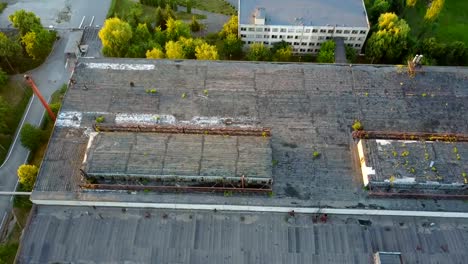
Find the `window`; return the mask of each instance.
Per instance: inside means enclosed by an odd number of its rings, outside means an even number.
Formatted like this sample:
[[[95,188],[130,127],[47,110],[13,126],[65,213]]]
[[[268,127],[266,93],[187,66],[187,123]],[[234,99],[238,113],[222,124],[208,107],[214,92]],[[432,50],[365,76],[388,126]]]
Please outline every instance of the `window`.
[[[251,41],[246,42],[249,44],[250,44],[253,42]]]
[[[333,30],[328,30],[328,33],[331,34],[333,33]]]
[[[355,41],[356,38],[354,37],[349,37],[350,42],[351,41]]]
[[[356,40],[361,41],[364,39],[361,37],[360,37]]]
[[[313,33],[317,33],[319,31],[317,29],[313,29],[312,31]]]
[[[313,50],[311,49],[307,49],[307,52],[313,52]]]
[[[312,42],[308,44],[310,45],[308,46],[314,46],[316,44]]]
[[[300,52],[305,52],[307,50],[303,49],[300,49]]]
[[[348,45],[346,46],[352,47],[354,45],[349,43],[345,45]]]
[[[358,31],[356,30],[352,30],[352,32],[350,33],[354,34],[358,34]]]
[[[349,34],[351,32],[348,30],[344,30],[344,34]]]
[[[318,39],[320,40],[324,40],[324,36],[319,36]]]
[[[269,42],[268,41],[264,41],[263,44],[268,45],[269,45]]]
[[[317,46],[321,46],[321,43],[317,43]]]
[[[273,28],[272,31],[274,32],[278,32],[278,28]]]
[[[256,38],[261,39],[264,37],[261,35],[256,35]]]
[[[286,37],[284,35],[280,35],[280,39],[284,39]]]
[[[286,28],[281,28],[280,32],[286,32]]]
[[[319,49],[315,49],[315,52],[319,52]]]
[[[289,44],[287,45],[292,45],[294,43],[290,42],[286,42]]]
[[[360,33],[361,34],[366,34],[366,31],[365,30],[361,30]]]
[[[299,45],[299,42],[294,42],[294,45]]]
[[[302,29],[298,29],[297,28],[296,33],[302,33],[304,31]]]
[[[296,39],[297,39],[300,37],[298,36],[293,37]]]
[[[320,32],[321,33],[326,33],[326,30],[325,29],[321,29]]]
[[[264,28],[265,33],[266,32],[270,32],[270,28]]]
[[[338,34],[342,34],[342,30],[336,30],[337,35]]]
[[[306,29],[305,32],[306,33],[310,33],[312,31],[310,29]]]
[[[294,37],[289,35],[288,34],[287,39],[292,39]]]
[[[241,38],[245,38],[247,36],[245,34],[241,34]]]
[[[269,38],[269,35],[264,35],[263,37],[267,39]]]
[[[307,46],[307,43],[306,42],[302,42],[301,45],[303,46]]]
[[[261,27],[257,28],[256,27],[256,32],[263,32],[263,28],[259,28]]]
[[[361,44],[355,44],[355,47],[361,47]]]
[[[294,47],[293,52],[297,52],[299,50],[295,48]]]
[[[241,44],[246,44],[246,42],[244,41],[240,41],[243,43]]]
[[[348,40],[348,37],[344,37],[343,40],[346,41]]]
[[[246,31],[246,27],[241,27],[241,31]]]
[[[329,40],[332,38],[328,36],[327,35],[326,39]]]
[[[293,33],[294,32],[294,28],[289,28],[288,31],[288,33]]]
[[[272,35],[273,40],[274,39],[277,39],[278,37],[278,35]]]
[[[252,28],[248,28],[248,31],[252,31],[250,32],[255,31],[255,29],[251,27]]]

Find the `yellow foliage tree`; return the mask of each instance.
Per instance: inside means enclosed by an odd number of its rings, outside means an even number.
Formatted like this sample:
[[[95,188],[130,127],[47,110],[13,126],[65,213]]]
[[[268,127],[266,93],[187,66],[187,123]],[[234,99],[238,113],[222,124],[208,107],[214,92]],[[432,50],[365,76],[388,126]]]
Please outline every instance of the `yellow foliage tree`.
[[[416,5],[417,1],[418,0],[406,0],[406,5],[409,7],[414,7]]]
[[[433,0],[430,6],[427,10],[424,18],[425,20],[432,21],[436,19],[440,13],[444,5],[444,0]]]
[[[238,35],[238,17],[236,16],[231,16],[230,20],[226,22],[223,26],[223,28],[220,32],[219,34],[221,38],[224,38],[230,34]]]
[[[178,42],[170,41],[165,44],[166,53],[166,57],[170,59],[185,59],[182,45]]]
[[[26,190],[32,190],[33,187],[38,173],[38,169],[39,168],[34,165],[30,165],[24,164],[18,168],[17,174],[19,179],[19,182],[23,185]]]
[[[103,46],[103,51],[105,55],[115,57],[123,57],[129,45],[129,43],[132,38],[132,31],[131,27],[127,22],[123,21],[118,18],[114,17],[115,18],[110,18],[105,21],[103,27],[99,32],[99,36],[102,42]]]
[[[164,52],[159,48],[156,47],[151,50],[148,50],[146,53],[146,58],[149,59],[163,59],[164,57]]]
[[[215,46],[207,44],[208,43],[204,43],[201,45],[196,47],[195,50],[196,54],[195,54],[197,59],[200,60],[216,60],[219,58],[217,50]]]

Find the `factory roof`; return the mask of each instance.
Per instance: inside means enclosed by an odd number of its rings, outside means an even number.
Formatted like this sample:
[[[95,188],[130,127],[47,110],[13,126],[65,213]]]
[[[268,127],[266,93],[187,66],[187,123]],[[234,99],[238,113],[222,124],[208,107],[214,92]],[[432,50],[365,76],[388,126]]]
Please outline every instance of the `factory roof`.
[[[220,263],[371,263],[376,252],[390,252],[401,253],[402,263],[465,263],[468,256],[468,226],[465,219],[403,217],[344,215],[328,215],[325,221],[324,215],[251,212],[200,211],[87,207],[40,206],[33,210],[29,224],[22,237],[22,242],[17,258],[17,263]]]
[[[368,27],[368,23],[367,16],[364,4],[362,0],[294,0],[290,1],[274,0],[240,0],[240,6],[239,10],[240,16],[240,24],[254,24],[254,20],[253,16],[257,14],[261,16],[258,18],[266,18],[265,25],[292,26],[298,25],[305,26],[340,26],[347,27]]]

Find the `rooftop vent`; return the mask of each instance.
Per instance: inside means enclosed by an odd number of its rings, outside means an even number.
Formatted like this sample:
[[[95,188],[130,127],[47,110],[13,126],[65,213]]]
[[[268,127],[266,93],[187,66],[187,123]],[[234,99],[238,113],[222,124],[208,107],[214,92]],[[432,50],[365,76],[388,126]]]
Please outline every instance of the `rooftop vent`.
[[[266,13],[265,8],[264,8],[258,7],[260,8],[256,8],[256,9],[253,16],[254,16],[254,24],[259,25],[265,25],[265,21]]]
[[[400,252],[376,252],[374,255],[374,264],[403,264],[403,263]]]

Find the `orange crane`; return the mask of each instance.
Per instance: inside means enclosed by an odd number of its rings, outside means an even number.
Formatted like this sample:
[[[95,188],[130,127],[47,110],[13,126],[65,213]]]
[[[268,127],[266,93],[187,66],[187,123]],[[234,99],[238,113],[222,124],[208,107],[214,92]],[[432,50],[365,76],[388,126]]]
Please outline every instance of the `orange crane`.
[[[27,75],[24,75],[25,80],[31,87],[34,93],[39,99],[48,113],[51,119],[55,122],[56,118],[55,115],[51,109],[49,105],[42,95],[39,89],[38,89],[31,76]]]

